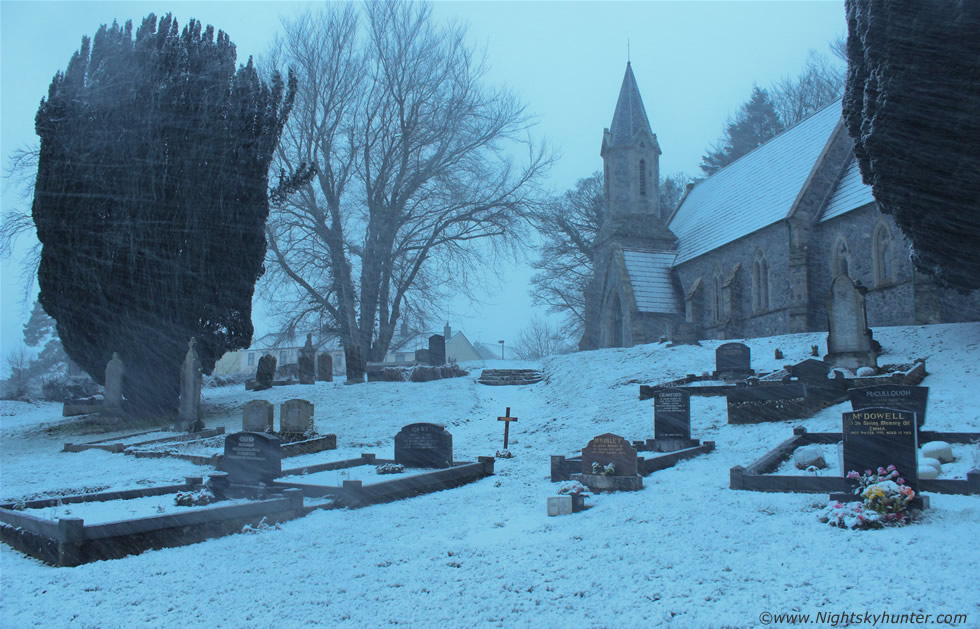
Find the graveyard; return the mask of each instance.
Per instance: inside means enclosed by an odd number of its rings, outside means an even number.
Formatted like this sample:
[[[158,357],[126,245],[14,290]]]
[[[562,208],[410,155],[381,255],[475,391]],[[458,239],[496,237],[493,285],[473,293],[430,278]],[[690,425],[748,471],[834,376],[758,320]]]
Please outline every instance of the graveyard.
[[[249,391],[240,385],[202,388],[203,460],[174,456],[131,456],[131,450],[166,450],[161,431],[102,433],[76,429],[57,403],[0,402],[0,499],[55,522],[80,518],[97,534],[108,535],[142,512],[189,528],[206,508],[227,508],[227,524],[183,546],[152,545],[139,553],[59,568],[0,543],[3,626],[123,626],[168,624],[255,627],[350,623],[354,626],[758,626],[761,612],[966,613],[969,627],[980,615],[974,580],[980,552],[972,542],[980,522],[980,496],[972,487],[980,461],[980,406],[976,401],[980,323],[874,329],[878,366],[925,364],[920,382],[868,390],[856,386],[817,405],[781,405],[784,414],[754,422],[731,422],[728,393],[696,396],[669,386],[642,400],[637,385],[678,384],[690,375],[716,372],[716,350],[734,341],[748,347],[753,374],[775,373],[814,358],[812,346],[827,354],[826,333],[702,342],[701,346],[655,344],[554,356],[535,362],[495,360],[462,364],[469,376],[422,382],[370,382],[346,387],[342,378]],[[817,521],[831,494],[846,489],[841,466],[879,442],[840,449],[839,441],[868,439],[852,416],[891,403],[910,435],[950,442],[953,457],[935,479],[916,479],[929,504],[912,524],[871,531],[841,530]],[[252,500],[240,496],[182,513],[169,497],[208,478],[255,469],[227,458],[234,449],[248,462],[250,442],[228,442],[248,426],[258,436],[268,427],[301,440],[282,444],[277,469],[262,471],[277,488]],[[555,480],[555,456],[568,477],[596,475],[619,491],[594,490],[574,512],[550,517],[549,503],[570,480]],[[538,370],[544,377],[532,383],[488,387],[478,383],[482,370]],[[828,465],[824,470],[799,470],[792,461],[796,447],[817,445]],[[335,447],[287,452],[312,437],[335,436]],[[401,461],[415,466],[393,475],[378,466]],[[114,500],[84,501],[66,497],[98,495]],[[734,468],[742,468],[741,487],[734,487]],[[910,451],[894,451],[909,465]],[[822,372],[833,390],[835,376]],[[654,423],[654,396],[661,405]],[[808,377],[803,367],[790,378]]]

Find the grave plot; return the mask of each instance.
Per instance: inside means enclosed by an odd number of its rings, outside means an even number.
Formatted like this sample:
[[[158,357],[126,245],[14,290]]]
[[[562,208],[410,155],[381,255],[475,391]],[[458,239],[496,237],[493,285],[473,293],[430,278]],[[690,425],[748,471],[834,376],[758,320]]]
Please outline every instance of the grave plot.
[[[79,452],[90,449],[99,449],[114,453],[123,452],[128,448],[146,446],[153,444],[199,440],[224,434],[224,427],[191,433],[158,430],[139,432],[121,436],[78,444],[70,443],[64,443],[63,452]]]
[[[883,454],[882,464],[851,459],[845,454],[843,462],[837,452],[837,445],[841,443],[846,454],[847,448],[843,433],[809,433],[802,426],[793,430],[793,437],[783,442],[748,466],[736,466],[730,469],[730,489],[773,492],[828,493],[847,492],[851,487],[844,476],[846,468],[862,472],[870,466],[900,464],[895,460],[896,452],[890,448]],[[980,470],[973,469],[973,452],[980,433],[966,433],[918,431],[917,440],[922,443],[936,441],[946,442],[952,445],[956,462],[943,467],[943,478],[928,479],[917,478],[918,491],[948,494],[980,494]],[[793,458],[797,449],[814,444],[823,446],[827,468],[816,472],[795,469]],[[858,448],[868,450],[858,442]],[[917,470],[919,464],[916,459],[915,466]]]
[[[198,492],[204,489],[201,477],[189,477],[184,484],[71,496],[0,505],[0,540],[25,553],[55,566],[73,566],[94,561],[119,558],[150,549],[184,545],[241,531],[244,526],[285,521],[306,514],[302,492],[293,490],[259,500],[225,500],[204,506],[177,507],[174,502],[179,492]]]
[[[640,385],[639,397],[641,401],[652,398],[659,389],[683,389],[693,395],[708,396],[723,395],[740,384],[744,385],[747,378],[765,378],[770,374],[758,374],[751,367],[751,349],[742,343],[726,343],[717,348],[715,354],[716,365],[714,372],[704,372],[700,375],[689,374],[683,378],[656,385]]]

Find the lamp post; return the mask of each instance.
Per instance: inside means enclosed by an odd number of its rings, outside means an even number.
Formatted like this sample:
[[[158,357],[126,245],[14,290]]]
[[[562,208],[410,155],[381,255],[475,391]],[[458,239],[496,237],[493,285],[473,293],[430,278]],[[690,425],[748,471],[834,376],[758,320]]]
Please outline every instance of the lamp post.
[[[501,360],[504,360],[504,340],[499,340],[498,342],[501,346]]]

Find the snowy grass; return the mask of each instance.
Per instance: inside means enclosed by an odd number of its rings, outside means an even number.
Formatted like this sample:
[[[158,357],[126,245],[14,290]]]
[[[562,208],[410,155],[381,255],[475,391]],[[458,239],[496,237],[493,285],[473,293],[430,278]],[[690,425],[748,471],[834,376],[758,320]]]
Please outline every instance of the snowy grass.
[[[320,511],[269,529],[72,568],[52,568],[0,544],[0,624],[4,627],[301,627],[305,626],[518,627],[757,627],[761,612],[964,613],[970,618],[963,626],[980,626],[980,600],[976,586],[980,496],[932,495],[932,508],[913,526],[864,532],[833,529],[816,521],[826,496],[728,490],[730,466],[749,464],[789,437],[798,423],[812,432],[837,432],[846,403],[825,409],[807,420],[728,426],[724,397],[692,398],[692,436],[717,442],[715,451],[645,477],[643,491],[588,498],[589,510],[569,516],[547,518],[546,498],[558,490],[549,480],[549,454],[575,455],[593,436],[610,431],[632,440],[653,437],[653,400],[638,402],[638,387],[713,369],[717,341],[699,347],[650,345],[553,357],[536,364],[494,361],[493,367],[543,367],[547,380],[527,387],[488,387],[475,384],[481,364],[469,365],[470,377],[423,383],[314,384],[247,393],[240,385],[204,390],[207,427],[240,430],[242,405],[249,400],[306,398],[315,403],[317,431],[338,435],[338,449],[283,461],[286,467],[355,458],[365,451],[392,459],[394,435],[406,424],[422,421],[444,423],[453,435],[455,458],[468,461],[502,448],[503,425],[495,419],[511,406],[511,459],[496,461],[496,475],[459,488],[359,510]],[[142,459],[95,450],[62,454],[62,442],[74,439],[56,404],[0,403],[0,495],[6,500],[86,488],[121,489],[178,482],[208,470],[176,459]],[[927,358],[930,431],[980,432],[980,396],[977,389],[980,324],[875,329],[884,349],[882,364]],[[810,345],[824,346],[826,334],[799,334],[750,340],[753,367],[764,372],[810,357]],[[777,347],[786,358],[773,359]]]

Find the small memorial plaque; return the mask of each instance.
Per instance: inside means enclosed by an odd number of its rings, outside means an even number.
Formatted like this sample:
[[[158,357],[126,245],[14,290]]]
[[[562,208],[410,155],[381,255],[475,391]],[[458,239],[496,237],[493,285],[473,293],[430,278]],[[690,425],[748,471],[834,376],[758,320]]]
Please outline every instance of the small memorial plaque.
[[[452,436],[443,426],[430,423],[416,423],[405,426],[396,434],[394,447],[396,463],[409,467],[434,468],[447,468],[453,465]]]
[[[600,468],[607,469],[610,464],[614,471],[609,476],[635,476],[638,472],[637,457],[636,450],[623,438],[615,434],[608,433],[594,437],[582,451],[582,474],[593,475],[593,463],[597,463]]]
[[[252,432],[242,432],[228,435],[225,440],[225,449],[222,464],[223,471],[227,473],[230,482],[236,484],[252,484],[271,481],[281,474],[280,440],[275,436],[266,433]]]
[[[876,471],[878,467],[895,466],[907,485],[918,493],[918,447],[914,413],[910,411],[880,407],[870,407],[860,410],[843,413],[842,423],[844,458],[844,475],[853,470],[863,475],[866,470]]]
[[[654,431],[655,439],[691,439],[690,416],[690,393],[674,388],[658,390],[654,392]]]
[[[917,426],[920,430],[925,422],[928,394],[928,387],[900,385],[880,385],[850,389],[848,392],[853,410],[860,410],[871,407],[886,407],[915,412]]]
[[[727,343],[719,346],[716,350],[716,372],[721,373],[731,372],[738,373],[752,373],[751,364],[751,353],[749,347],[741,343]]]

